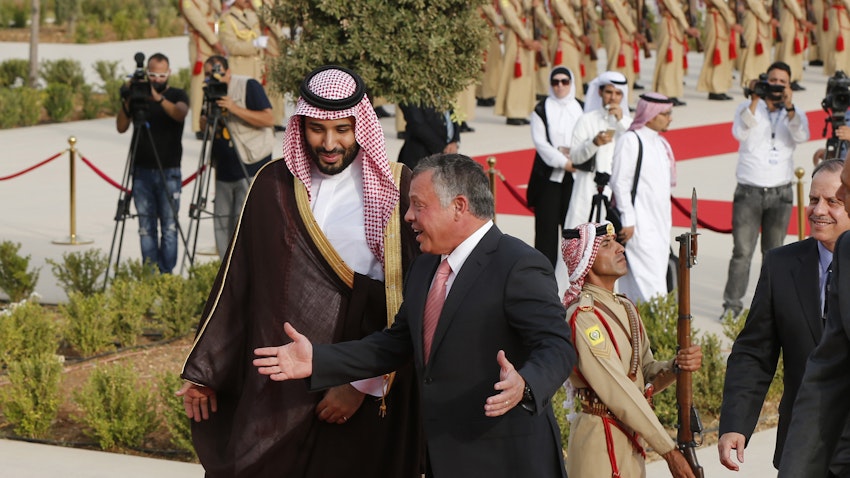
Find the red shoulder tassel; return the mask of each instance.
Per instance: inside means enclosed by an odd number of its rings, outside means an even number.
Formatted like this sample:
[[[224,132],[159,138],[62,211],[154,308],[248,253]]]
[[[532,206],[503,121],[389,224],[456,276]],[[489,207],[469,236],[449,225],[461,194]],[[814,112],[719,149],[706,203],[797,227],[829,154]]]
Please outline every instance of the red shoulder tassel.
[[[561,65],[563,62],[563,55],[560,46],[556,52],[554,59],[554,65]]]
[[[202,73],[203,71],[203,62],[201,61],[196,61],[194,65],[192,74],[194,75],[198,75]]]
[[[803,49],[799,36],[795,36],[794,40],[794,44],[793,49],[794,47],[794,53],[797,54],[802,53]]]
[[[622,68],[626,66],[625,57],[623,53],[621,53],[618,55],[617,62],[617,66],[618,68]]]
[[[517,56],[514,66],[514,78],[518,78],[522,77],[522,65],[520,61],[519,56]]]
[[[764,53],[764,49],[763,45],[761,41],[758,41],[755,46],[755,51],[756,55],[760,55]]]
[[[737,58],[737,51],[736,46],[734,42],[734,38],[730,39],[728,55],[730,60],[733,60]]]
[[[666,61],[667,63],[671,63],[673,60],[673,53],[672,48],[669,48],[669,46],[666,52]]]
[[[585,78],[586,76],[586,72],[585,65],[584,63],[580,63],[580,74],[582,78]]]
[[[839,34],[836,41],[836,51],[840,52],[844,51],[845,47],[844,42],[843,35]]]

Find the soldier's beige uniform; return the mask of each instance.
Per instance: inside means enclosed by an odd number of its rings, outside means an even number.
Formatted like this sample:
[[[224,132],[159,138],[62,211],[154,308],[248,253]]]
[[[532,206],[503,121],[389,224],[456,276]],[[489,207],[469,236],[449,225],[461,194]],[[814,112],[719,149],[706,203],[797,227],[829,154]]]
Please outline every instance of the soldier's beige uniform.
[[[586,282],[580,296],[568,309],[567,316],[570,320],[579,361],[577,368],[568,379],[578,391],[576,399],[582,401],[582,411],[571,425],[568,448],[567,471],[569,476],[585,478],[610,478],[612,474],[611,458],[615,460],[621,477],[645,477],[645,461],[637,444],[644,441],[661,455],[675,449],[675,443],[660,423],[643,395],[645,384],[652,382],[662,387],[671,384],[675,376],[671,371],[672,361],[660,362],[653,358],[649,340],[633,304],[623,297]],[[610,458],[606,441],[606,426],[610,432],[614,456]],[[631,325],[626,307],[632,308],[634,321]],[[633,359],[633,344],[637,345],[638,352]],[[633,379],[629,377],[630,370],[635,374]]]
[[[850,0],[831,0],[827,5],[827,18],[829,30],[826,31],[825,36],[826,46],[831,53],[824,58],[824,74],[831,76],[837,71],[842,70],[846,73],[850,72],[850,17],[847,15],[850,10]]]
[[[589,0],[573,0],[573,6],[576,12],[580,12],[578,15],[581,25],[582,31],[587,31],[590,42],[590,48],[583,48],[582,53],[582,64],[584,67],[582,74],[584,83],[588,83],[598,76],[598,59],[594,60],[591,56],[590,50],[593,49],[594,53],[600,48],[599,37],[599,14],[596,8],[596,3]]]
[[[491,27],[491,31],[488,42],[483,69],[482,79],[476,91],[476,97],[484,99],[495,98],[497,94],[499,85],[499,79],[502,67],[502,30],[504,22],[501,16],[492,4],[488,4],[481,7],[482,15]]]
[[[207,58],[216,54],[214,46],[220,42],[214,28],[221,11],[221,5],[219,0],[183,0],[179,3],[181,13],[187,22],[189,37],[189,57],[191,68],[190,95],[190,107],[192,115],[192,132],[200,132],[200,118],[203,101],[203,87],[205,78],[203,65]]]
[[[268,41],[267,46],[264,52],[264,75],[262,83],[266,93],[272,105],[274,120],[275,125],[283,126],[285,118],[285,102],[283,94],[280,93],[272,78],[271,71],[271,65],[281,54],[280,45],[284,39],[284,33],[281,25],[272,19],[270,13],[272,8],[275,6],[276,0],[263,0],[260,13],[261,34],[268,37]]]
[[[706,38],[704,52],[705,56],[697,86],[697,91],[719,94],[724,94],[731,88],[733,80],[733,60],[730,54],[734,51],[737,57],[737,37],[731,34],[731,26],[735,24],[736,20],[735,14],[725,0],[707,0],[706,18],[705,22]]]
[[[262,50],[254,45],[254,41],[260,36],[261,32],[259,18],[255,11],[249,8],[244,10],[239,8],[234,4],[222,17],[219,23],[219,36],[221,41],[228,53],[228,62],[232,74],[248,76],[262,82],[263,74],[263,67]]]
[[[773,37],[772,28],[770,24],[771,16],[769,12],[770,0],[746,0],[746,8],[743,21],[743,35],[746,41],[747,47],[739,52],[738,59],[738,68],[741,73],[741,87],[748,87],[750,80],[757,79],[760,73],[765,73],[771,62],[771,51],[773,44]]]
[[[539,53],[535,53],[536,84],[536,96],[548,96],[549,92],[550,71],[553,65],[549,47],[551,39],[555,36],[555,28],[551,16],[542,3],[540,3],[534,6],[534,25],[540,31],[540,36],[539,40],[542,48]]]
[[[684,64],[687,38],[685,32],[689,26],[686,17],[679,0],[659,0],[659,6],[661,13],[661,20],[658,31],[656,61],[653,79],[653,90],[670,98],[681,98],[683,94]]]
[[[583,90],[582,65],[583,52],[586,46],[582,40],[583,34],[582,27],[577,18],[572,5],[568,0],[551,0],[550,5],[553,14],[555,29],[555,34],[552,35],[550,43],[550,53],[553,60],[553,66],[566,66],[573,74],[573,90],[577,99],[583,100],[584,96]]]
[[[535,77],[534,52],[527,49],[522,45],[522,41],[529,41],[533,39],[530,16],[532,12],[530,0],[501,0],[500,6],[503,18],[507,27],[505,34],[505,48],[501,73],[495,107],[494,114],[510,118],[516,118],[527,119],[535,105]]]
[[[603,0],[603,40],[607,55],[607,70],[620,72],[626,77],[629,85],[633,85],[636,78],[634,36],[637,30],[632,14],[632,10],[629,5],[627,0]]]
[[[783,61],[791,67],[791,82],[798,82],[802,80],[803,60],[807,39],[807,33],[804,27],[805,11],[798,0],[782,0],[780,10],[780,21],[779,30],[783,42],[776,44],[776,48],[774,61]]]

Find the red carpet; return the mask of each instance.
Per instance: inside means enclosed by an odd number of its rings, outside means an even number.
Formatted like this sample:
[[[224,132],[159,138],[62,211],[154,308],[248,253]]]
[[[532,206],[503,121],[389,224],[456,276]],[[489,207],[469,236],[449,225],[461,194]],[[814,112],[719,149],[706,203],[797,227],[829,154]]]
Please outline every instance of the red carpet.
[[[663,134],[669,142],[678,161],[691,160],[735,152],[738,148],[738,143],[731,134],[732,122],[715,124],[671,130]],[[534,156],[534,149],[526,149],[473,158],[484,166],[485,170],[490,170],[487,161],[488,157],[496,157],[495,169],[500,172],[517,193],[524,197],[527,182]],[[713,228],[724,229],[731,229],[731,201],[699,200],[698,210],[700,220]],[[531,212],[513,196],[508,188],[497,176],[496,200],[498,213],[531,216]],[[826,115],[824,111],[807,112],[811,134],[811,141],[824,139],[823,126]],[[690,219],[673,207],[673,225],[679,227],[689,227]],[[797,214],[795,206],[789,226],[788,234],[797,234]],[[690,204],[690,198],[678,198],[685,204]]]

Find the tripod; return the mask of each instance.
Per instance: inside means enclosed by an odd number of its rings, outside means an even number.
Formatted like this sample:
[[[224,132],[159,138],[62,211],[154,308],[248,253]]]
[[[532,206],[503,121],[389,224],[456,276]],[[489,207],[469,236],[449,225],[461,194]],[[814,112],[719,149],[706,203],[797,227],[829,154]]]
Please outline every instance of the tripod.
[[[832,125],[832,134],[827,140],[824,157],[823,160],[836,159],[844,158],[848,150],[848,142],[840,139],[837,135],[837,128],[846,124],[845,112],[835,113],[827,108],[827,117],[824,124],[823,135],[826,136],[828,127]]]
[[[131,99],[130,106],[133,124],[133,133],[127,159],[124,170],[114,219],[115,223],[104,280],[103,288],[105,291],[110,279],[110,268],[113,263],[113,256],[116,270],[120,261],[126,223],[127,218],[139,217],[139,213],[133,216],[130,211],[130,204],[133,197],[132,182],[138,148],[142,134],[147,134],[146,138],[150,145],[162,185],[166,187],[167,181],[157,149],[154,142],[147,116],[147,108],[145,104]],[[165,194],[174,219],[178,235],[185,248],[187,244],[178,217],[178,208],[174,197],[169,194]]]
[[[219,217],[212,211],[208,209],[209,190],[212,179],[212,145],[211,141],[219,129],[232,131],[229,127],[229,123],[223,110],[216,104],[215,99],[205,95],[204,102],[205,115],[207,119],[207,126],[204,130],[204,134],[198,166],[198,175],[192,193],[193,200],[189,207],[189,223],[187,231],[187,246],[184,251],[184,255],[181,265],[181,273],[186,264],[190,269],[194,264],[196,253],[201,219],[215,219]],[[239,156],[238,150],[233,149],[246,181],[250,181],[247,169]]]

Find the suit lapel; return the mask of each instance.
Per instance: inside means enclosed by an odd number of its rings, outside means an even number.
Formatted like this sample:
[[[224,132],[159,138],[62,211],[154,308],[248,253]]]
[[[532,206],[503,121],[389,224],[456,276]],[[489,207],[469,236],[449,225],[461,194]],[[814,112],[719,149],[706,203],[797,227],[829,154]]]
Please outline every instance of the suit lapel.
[[[467,258],[456,277],[446,298],[434,336],[431,348],[431,363],[438,352],[439,346],[456,315],[457,310],[467,297],[473,285],[477,282],[479,277],[491,259],[491,253],[495,250],[502,235],[501,231],[494,225],[482,238]]]
[[[823,331],[823,321],[821,317],[821,306],[819,286],[819,258],[816,240],[808,238],[805,253],[796,257],[796,263],[789,271],[791,284],[797,284],[794,288],[798,296],[798,302],[801,306],[804,319],[812,335],[815,344],[819,342]]]

